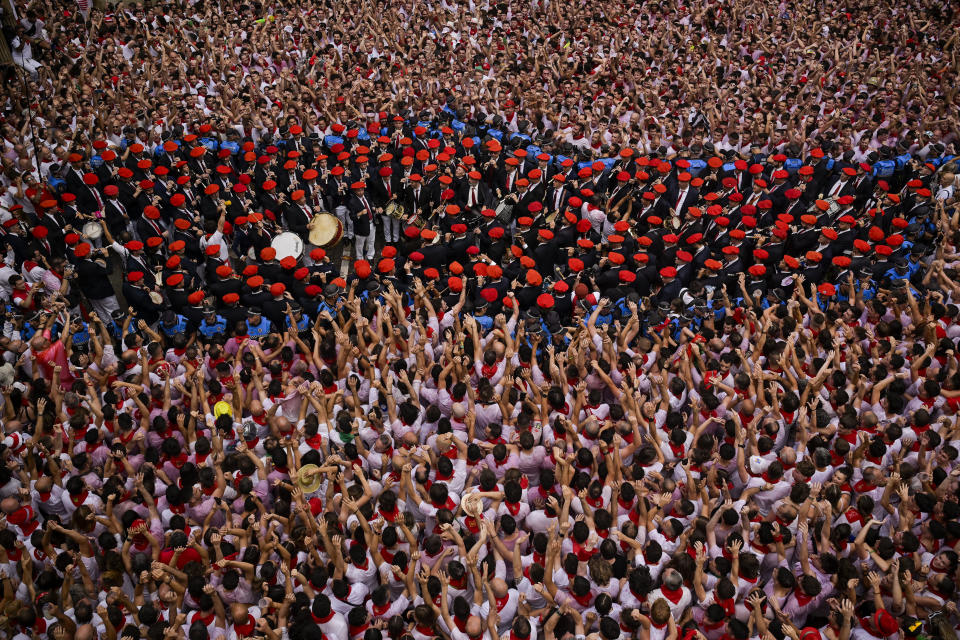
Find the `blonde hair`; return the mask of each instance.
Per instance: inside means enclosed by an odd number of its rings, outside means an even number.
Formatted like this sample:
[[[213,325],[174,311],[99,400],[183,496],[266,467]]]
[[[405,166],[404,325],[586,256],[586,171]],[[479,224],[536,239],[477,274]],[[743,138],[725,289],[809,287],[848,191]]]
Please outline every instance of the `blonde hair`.
[[[661,597],[656,600],[652,605],[650,610],[651,614],[651,619],[656,625],[661,625],[667,622],[671,615],[670,607],[666,599]]]

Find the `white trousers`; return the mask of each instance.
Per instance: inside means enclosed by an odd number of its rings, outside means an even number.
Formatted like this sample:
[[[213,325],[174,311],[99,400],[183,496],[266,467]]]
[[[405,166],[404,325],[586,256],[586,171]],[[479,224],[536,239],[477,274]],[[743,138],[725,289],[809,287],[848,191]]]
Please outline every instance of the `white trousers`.
[[[371,224],[371,232],[368,236],[354,235],[355,249],[355,253],[356,259],[366,259],[368,262],[373,260],[374,256],[376,234],[375,229]]]
[[[381,217],[383,224],[384,241],[389,244],[399,242],[401,230],[401,220],[387,215],[382,215]]]

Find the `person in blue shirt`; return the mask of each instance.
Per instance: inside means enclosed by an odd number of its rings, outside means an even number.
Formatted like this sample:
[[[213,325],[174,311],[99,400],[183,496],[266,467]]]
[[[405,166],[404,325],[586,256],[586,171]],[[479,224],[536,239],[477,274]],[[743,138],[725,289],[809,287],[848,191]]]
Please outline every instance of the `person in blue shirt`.
[[[82,318],[78,316],[71,319],[72,323],[71,332],[72,338],[72,342],[75,347],[86,347],[90,341],[90,335],[87,323],[83,322]]]
[[[248,336],[253,339],[264,337],[268,335],[272,330],[271,322],[262,316],[261,310],[257,307],[251,307],[248,311],[248,318],[246,322]]]
[[[310,324],[309,319],[304,316],[302,307],[297,302],[293,302],[288,305],[285,321],[286,328],[290,328],[295,325],[298,332],[301,332],[309,330]]]
[[[158,326],[161,331],[166,337],[171,338],[175,335],[186,333],[188,323],[185,317],[170,310],[166,310],[162,315]]]
[[[217,314],[215,309],[209,307],[204,309],[204,316],[197,331],[205,338],[209,340],[215,337],[226,333],[226,321],[221,315]]]
[[[477,323],[483,331],[489,331],[492,327],[495,320],[486,314],[489,307],[488,301],[479,297],[475,303],[473,315]]]
[[[136,324],[133,320],[132,316],[128,316],[123,310],[118,309],[111,313],[111,317],[106,327],[111,336],[116,340],[121,340],[124,336],[137,332]]]
[[[323,293],[325,297],[318,303],[317,314],[319,315],[326,311],[335,319],[338,313],[337,304],[340,289],[333,283],[325,285]]]
[[[908,280],[910,276],[909,263],[905,258],[900,257],[896,259],[894,268],[885,272],[882,277],[884,279],[888,279],[892,282],[895,282],[899,280]]]

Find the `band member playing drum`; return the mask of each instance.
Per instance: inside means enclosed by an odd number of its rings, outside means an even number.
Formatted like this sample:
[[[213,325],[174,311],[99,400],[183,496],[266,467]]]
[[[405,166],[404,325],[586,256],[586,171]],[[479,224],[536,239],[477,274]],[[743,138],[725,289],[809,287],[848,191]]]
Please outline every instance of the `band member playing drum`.
[[[291,202],[286,205],[283,210],[284,219],[289,230],[295,233],[305,240],[309,233],[308,226],[313,214],[306,200],[305,191],[298,189],[291,194]]]
[[[422,222],[429,216],[429,197],[427,191],[423,185],[423,180],[421,175],[413,173],[404,185],[404,206],[408,223],[422,226]]]
[[[378,177],[372,180],[370,186],[370,196],[375,208],[381,215],[385,243],[392,244],[399,241],[401,230],[401,220],[388,214],[388,206],[392,203],[397,204],[402,194],[399,176],[395,176],[391,166],[381,166],[378,171]]]
[[[330,208],[340,220],[344,227],[346,240],[351,243],[354,239],[354,224],[348,209],[348,203],[350,198],[349,183],[344,175],[346,170],[341,166],[335,166],[326,174],[325,179],[327,183],[326,194]]]

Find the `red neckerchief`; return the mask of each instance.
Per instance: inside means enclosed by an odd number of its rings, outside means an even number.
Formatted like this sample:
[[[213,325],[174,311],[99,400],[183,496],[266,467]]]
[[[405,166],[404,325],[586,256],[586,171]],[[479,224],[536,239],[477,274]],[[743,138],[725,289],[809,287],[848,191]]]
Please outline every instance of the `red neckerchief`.
[[[439,509],[445,508],[451,511],[456,511],[456,505],[450,497],[448,497],[445,502],[441,505],[436,504],[435,502],[431,501],[431,504],[434,508]]]
[[[39,497],[41,502],[46,502],[50,499],[51,495],[52,492],[38,492]]]
[[[517,635],[511,628],[510,635],[510,640],[529,640],[530,636],[529,632],[526,636],[521,636]]]
[[[382,509],[378,509],[378,513],[387,521],[393,523],[396,519],[399,513],[399,508],[395,505],[391,511],[385,511]]]
[[[512,503],[508,501],[505,501],[504,504],[507,508],[509,512],[512,516],[516,516],[520,511],[521,505],[519,502],[515,503]]]
[[[804,606],[811,602],[814,596],[809,596],[803,592],[800,588],[796,588],[793,594],[797,601],[800,606]]]
[[[844,514],[845,517],[848,523],[852,524],[856,522],[862,525],[864,524],[864,518],[856,508],[848,508]]]
[[[876,489],[877,487],[869,483],[866,480],[862,479],[854,485],[853,488],[857,493],[867,493]]]
[[[256,620],[248,612],[247,617],[247,622],[242,625],[234,623],[233,627],[239,637],[247,636],[251,634],[256,625]]]
[[[204,626],[208,626],[214,621],[215,617],[215,612],[212,612],[208,615],[204,616],[201,611],[196,611],[191,618],[191,624],[197,622],[197,621],[202,622]]]
[[[675,605],[680,601],[683,596],[683,591],[682,587],[675,590],[668,589],[664,586],[661,586],[661,591],[665,598],[666,598]]]
[[[383,616],[390,608],[391,604],[392,603],[388,602],[383,605],[379,605],[373,604],[372,609],[375,616]]]
[[[369,622],[359,626],[352,625],[348,625],[349,633],[351,637],[357,636],[362,634],[370,627]]]
[[[69,496],[71,501],[74,506],[78,507],[84,503],[89,494],[88,490],[84,490],[81,494],[75,496],[73,495]]]
[[[318,433],[315,435],[305,439],[305,442],[313,449],[317,450],[321,448],[322,440],[322,435]]]
[[[669,446],[673,455],[678,458],[682,458],[684,454],[685,444],[676,445],[672,442],[668,441]]]
[[[455,625],[461,632],[465,632],[465,628],[467,619],[458,617],[455,613],[453,620]]]
[[[436,634],[432,626],[426,625],[416,624],[415,630],[420,633],[429,637],[432,637]]]
[[[582,545],[576,541],[572,541],[573,551],[581,562],[587,562],[595,555],[597,551],[596,549],[588,550],[585,545]]]
[[[332,619],[335,612],[331,610],[325,617],[321,618],[315,615],[311,611],[311,617],[315,623],[320,624],[326,623]]]
[[[715,592],[714,597],[715,603],[723,607],[725,612],[727,616],[733,616],[735,613],[735,601],[733,598],[723,599],[718,599]]]
[[[504,597],[496,599],[496,606],[497,612],[502,611],[507,604],[510,598],[509,593],[504,596]]]

